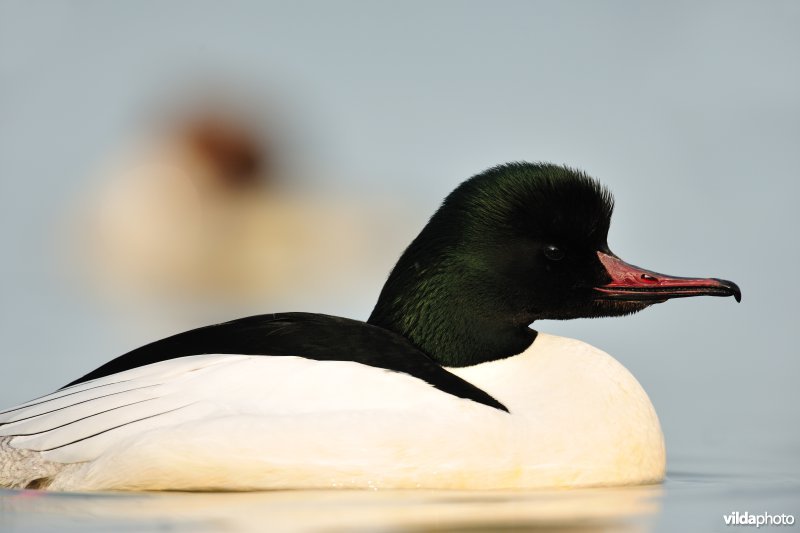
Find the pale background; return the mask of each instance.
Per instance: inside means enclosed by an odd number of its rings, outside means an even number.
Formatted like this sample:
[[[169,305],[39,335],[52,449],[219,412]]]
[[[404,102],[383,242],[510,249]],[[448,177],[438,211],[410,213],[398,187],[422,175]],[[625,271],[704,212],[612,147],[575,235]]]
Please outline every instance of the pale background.
[[[97,177],[99,165],[127,142],[153,107],[198,79],[225,80],[292,117],[298,148],[291,160],[306,189],[334,190],[358,204],[391,197],[404,212],[397,242],[408,242],[443,198],[461,180],[489,166],[511,160],[541,160],[578,166],[610,186],[618,201],[608,241],[616,253],[635,264],[669,274],[723,277],[741,285],[744,300],[706,298],[671,301],[629,318],[536,324],[537,329],[579,338],[608,351],[632,371],[650,395],[663,423],[672,475],[697,469],[797,476],[800,469],[800,352],[796,346],[800,293],[797,277],[800,179],[800,3],[794,2],[314,2],[29,2],[1,0],[0,7],[0,286],[2,295],[0,405],[11,405],[57,388],[112,357],[175,330],[162,323],[132,327],[78,283],[66,283],[63,225]],[[261,311],[318,311],[364,319],[401,247],[385,251],[380,268],[362,277],[348,298],[304,294],[263,303]]]

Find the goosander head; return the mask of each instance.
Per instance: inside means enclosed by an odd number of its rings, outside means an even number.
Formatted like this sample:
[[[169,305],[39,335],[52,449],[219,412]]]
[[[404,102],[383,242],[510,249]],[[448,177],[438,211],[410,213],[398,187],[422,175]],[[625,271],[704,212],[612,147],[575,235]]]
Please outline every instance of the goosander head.
[[[515,163],[497,166],[468,180],[454,190],[399,259],[384,286],[369,322],[401,334],[445,366],[465,366],[518,354],[533,342],[537,333],[528,326],[537,319],[564,319],[627,315],[672,298],[705,295],[742,297],[739,288],[733,282],[712,278],[685,278],[664,275],[627,264],[611,252],[606,241],[613,209],[613,198],[608,190],[581,171],[551,164]]]

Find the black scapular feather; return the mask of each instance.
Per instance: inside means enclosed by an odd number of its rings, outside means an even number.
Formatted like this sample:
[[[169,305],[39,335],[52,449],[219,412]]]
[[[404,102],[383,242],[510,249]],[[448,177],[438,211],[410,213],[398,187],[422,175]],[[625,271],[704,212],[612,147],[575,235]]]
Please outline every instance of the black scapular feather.
[[[65,386],[67,387],[161,361],[200,354],[235,354],[269,356],[295,356],[322,361],[350,361],[390,371],[402,372],[422,380],[446,393],[506,411],[505,406],[484,391],[446,370],[400,335],[360,321],[321,314],[303,313],[279,313],[253,316],[183,332],[143,346],[114,359]]]

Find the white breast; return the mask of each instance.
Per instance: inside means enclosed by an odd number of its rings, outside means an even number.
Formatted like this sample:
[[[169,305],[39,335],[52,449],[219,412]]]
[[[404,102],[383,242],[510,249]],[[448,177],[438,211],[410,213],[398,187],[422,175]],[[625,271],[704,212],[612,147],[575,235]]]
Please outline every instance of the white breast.
[[[509,408],[513,416],[520,456],[520,474],[517,486],[562,486],[634,484],[661,481],[665,472],[665,451],[662,431],[655,411],[646,393],[636,380],[620,363],[604,352],[577,340],[540,333],[533,345],[520,355],[497,361],[451,371],[490,393]]]
[[[519,356],[452,371],[490,393],[509,408],[510,414],[446,394],[416,378],[351,362],[323,362],[294,357],[207,355],[180,358],[142,367],[68,388],[0,415],[0,485],[20,484],[27,473],[47,472],[53,489],[248,489],[325,487],[450,488],[528,487],[653,482],[664,477],[664,447],[658,421],[649,400],[634,378],[610,356],[578,341],[540,334],[533,346]],[[21,453],[31,467],[19,468]]]

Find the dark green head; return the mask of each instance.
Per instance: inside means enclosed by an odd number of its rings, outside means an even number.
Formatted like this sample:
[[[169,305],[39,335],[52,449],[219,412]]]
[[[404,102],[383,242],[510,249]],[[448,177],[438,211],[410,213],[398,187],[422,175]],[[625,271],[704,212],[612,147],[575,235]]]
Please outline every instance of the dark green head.
[[[658,281],[677,280],[620,262],[608,249],[607,238],[613,206],[610,192],[581,171],[550,164],[512,163],[493,168],[462,183],[449,196],[397,262],[385,284],[369,322],[401,334],[445,366],[464,366],[521,353],[535,338],[536,332],[527,327],[535,320],[624,315],[677,295],[712,294],[713,280],[694,281],[693,294],[680,291],[637,290],[614,285],[625,277],[658,276]],[[608,265],[613,259],[630,268],[628,273],[615,273]],[[714,286],[713,291],[732,295],[734,289]]]

